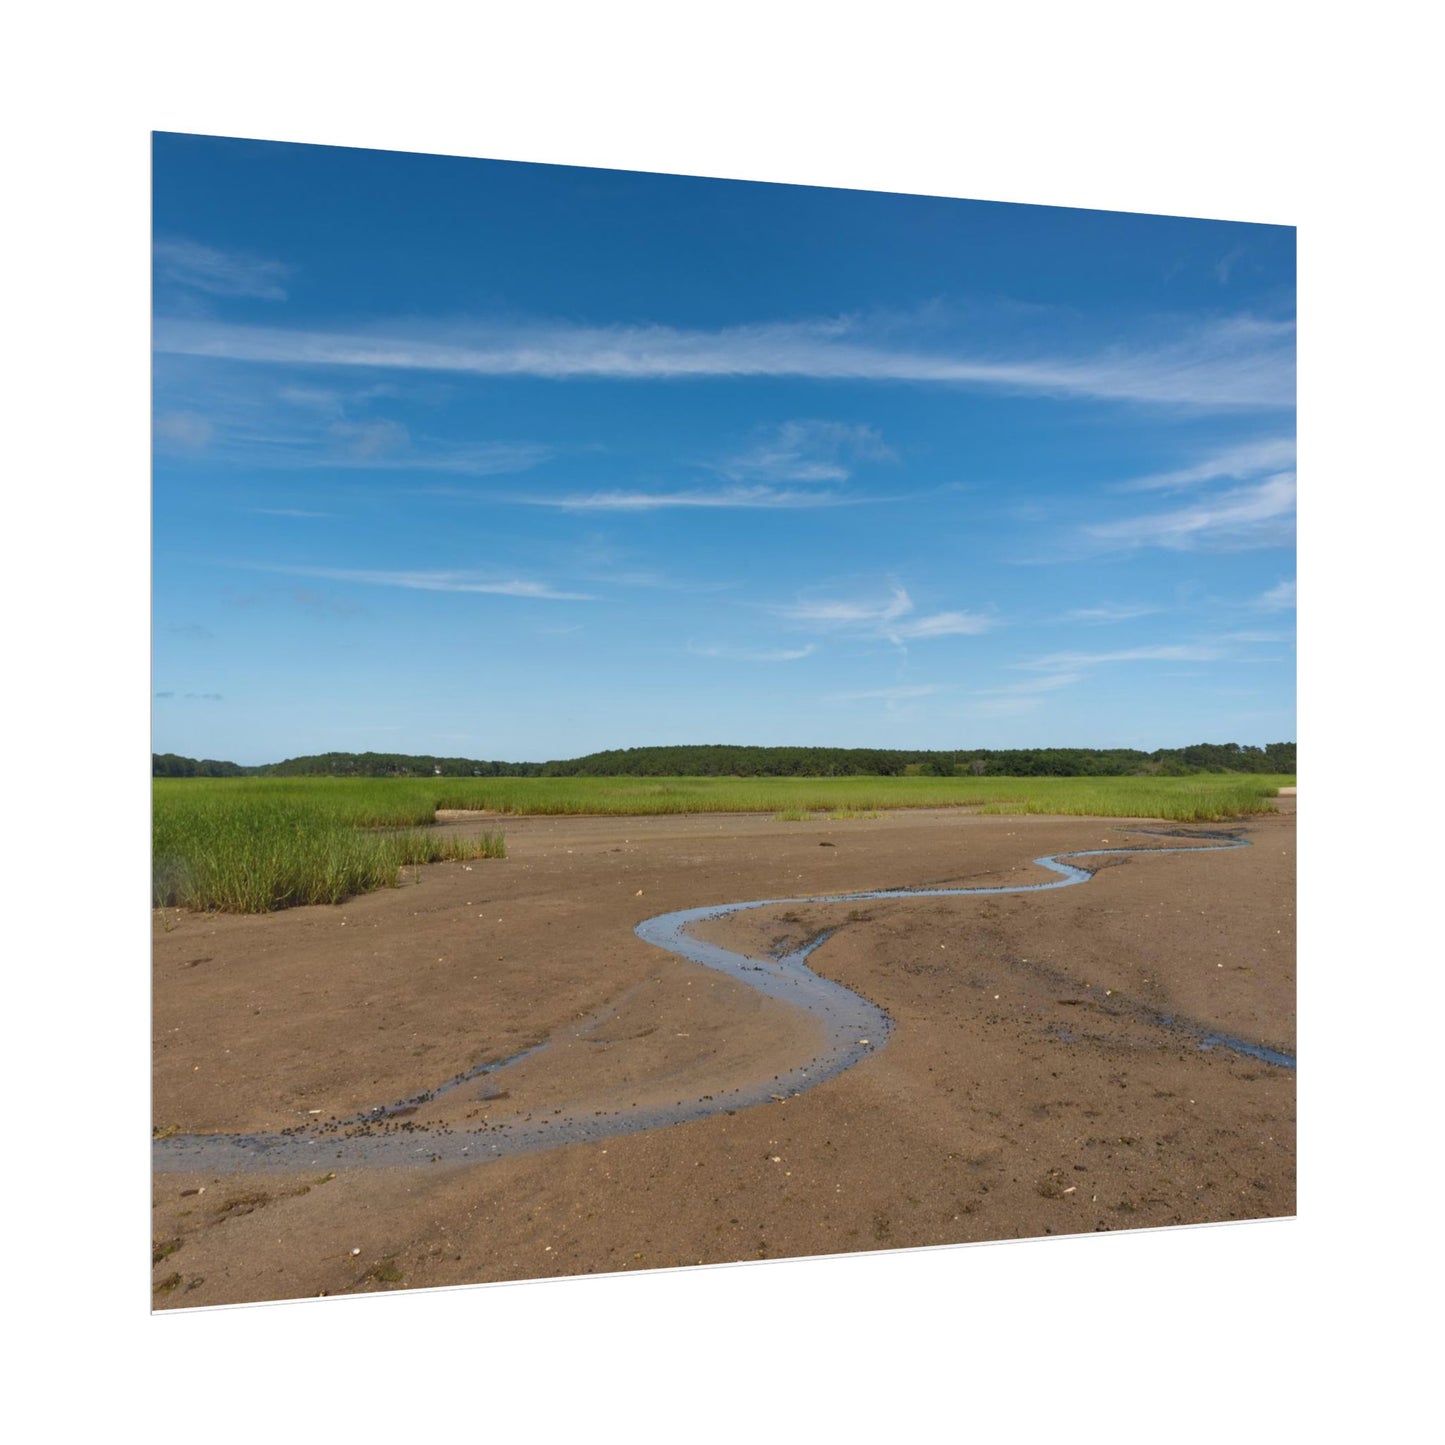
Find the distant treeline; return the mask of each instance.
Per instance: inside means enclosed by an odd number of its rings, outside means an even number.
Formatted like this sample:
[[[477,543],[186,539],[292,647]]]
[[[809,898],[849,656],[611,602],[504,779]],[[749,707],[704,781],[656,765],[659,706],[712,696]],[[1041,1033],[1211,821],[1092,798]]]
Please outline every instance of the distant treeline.
[[[883,776],[911,774],[997,776],[1076,776],[1181,775],[1204,772],[1295,773],[1296,744],[1281,742],[1261,748],[1236,744],[1203,744],[1148,753],[1131,749],[1086,749],[1074,748],[934,751],[769,747],[696,746],[641,748],[600,752],[573,760],[548,762],[542,769],[543,776]]]
[[[543,775],[544,763],[519,763],[366,752],[362,753],[332,753],[294,758],[277,763],[252,766],[209,760],[196,760],[172,754],[153,754],[153,777],[295,776],[450,776],[514,777]]]
[[[1295,774],[1296,743],[1278,742],[1261,747],[1227,743],[1158,750],[1057,748],[1000,750],[966,749],[946,751],[706,745],[637,748],[599,752],[575,759],[522,763],[379,753],[328,753],[250,767],[225,762],[153,754],[153,777],[291,776],[602,777],[791,777],[936,775],[1102,777],[1140,775],[1165,776],[1226,772]]]
[[[241,766],[231,762],[208,759],[200,760],[169,754],[153,754],[153,777],[217,777],[250,776],[262,771],[257,768]]]

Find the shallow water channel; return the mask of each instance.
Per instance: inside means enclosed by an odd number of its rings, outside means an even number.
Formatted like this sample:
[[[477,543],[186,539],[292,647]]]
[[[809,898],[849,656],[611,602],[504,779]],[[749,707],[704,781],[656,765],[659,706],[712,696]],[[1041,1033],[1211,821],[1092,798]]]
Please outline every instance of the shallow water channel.
[[[479,1162],[512,1154],[639,1132],[786,1099],[843,1072],[884,1046],[893,1025],[883,1010],[850,990],[812,972],[805,961],[832,933],[820,933],[789,954],[775,959],[753,959],[688,934],[689,925],[749,910],[776,906],[1041,892],[1086,884],[1094,873],[1063,860],[1110,855],[1215,851],[1249,846],[1247,840],[1229,834],[1171,832],[1161,836],[1210,839],[1207,844],[1184,847],[1106,848],[1039,857],[1033,863],[1059,876],[1042,883],[993,887],[883,890],[710,905],[663,914],[639,923],[634,931],[644,941],[812,1013],[825,1027],[825,1046],[807,1062],[764,1082],[671,1105],[524,1119],[472,1129],[428,1128],[406,1122],[421,1104],[483,1079],[487,1088],[506,1068],[547,1048],[545,1043],[512,1057],[475,1067],[415,1096],[344,1119],[271,1133],[174,1135],[153,1140],[153,1169],[162,1172],[405,1165],[428,1162]],[[1225,1048],[1278,1067],[1295,1068],[1294,1057],[1158,1015],[1154,1022],[1189,1035],[1200,1049]]]

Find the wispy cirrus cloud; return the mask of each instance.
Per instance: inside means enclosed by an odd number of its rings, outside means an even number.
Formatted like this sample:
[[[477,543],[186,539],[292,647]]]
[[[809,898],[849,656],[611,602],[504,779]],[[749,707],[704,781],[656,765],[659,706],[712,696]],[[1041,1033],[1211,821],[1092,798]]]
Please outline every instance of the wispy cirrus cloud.
[[[789,420],[765,434],[752,447],[716,465],[716,470],[735,480],[759,479],[771,482],[840,482],[848,479],[858,461],[897,461],[897,454],[884,443],[879,432],[870,426],[813,420]]]
[[[1040,675],[974,690],[971,696],[979,700],[978,709],[994,713],[1025,711],[1043,706],[1050,695],[1084,681],[1092,670],[1116,664],[1165,664],[1164,675],[1177,675],[1169,670],[1169,664],[1213,662],[1238,655],[1237,643],[1247,640],[1242,634],[1203,641],[1147,645],[1129,648],[1097,651],[1063,651],[1010,664],[1011,669]]]
[[[674,509],[738,509],[787,510],[856,505],[885,500],[880,498],[852,497],[830,491],[785,489],[759,485],[711,490],[700,489],[684,491],[658,492],[617,490],[557,495],[534,494],[514,495],[505,499],[514,503],[577,512],[640,512]]]
[[[953,611],[915,616],[915,604],[905,588],[894,584],[886,598],[817,599],[771,608],[775,614],[792,622],[824,631],[838,631],[886,640],[900,646],[905,641],[951,636],[978,635],[996,625],[995,619],[984,614]]]
[[[894,640],[902,639],[911,640],[948,636],[979,635],[995,625],[993,619],[981,614],[952,611],[915,618],[893,624],[886,629],[885,635]]]
[[[239,325],[198,318],[159,318],[154,329],[154,347],[164,353],[259,363],[567,379],[649,380],[757,376],[938,384],[1131,402],[1228,409],[1287,408],[1294,402],[1294,323],[1239,315],[1173,335],[1095,349],[1011,354],[994,341],[941,344],[933,334],[910,337],[905,327],[852,317],[750,324],[707,331],[656,325],[589,327],[549,321],[523,326],[494,323],[394,323],[362,330],[320,331]]]
[[[154,441],[159,449],[187,453],[200,453],[209,447],[215,436],[215,426],[206,416],[186,411],[165,411],[156,413],[153,422]]]
[[[1220,285],[1228,284],[1233,267],[1246,253],[1247,248],[1241,246],[1233,248],[1216,262],[1213,269]]]
[[[327,429],[327,434],[343,457],[360,464],[373,464],[379,461],[395,460],[397,455],[407,450],[411,440],[409,429],[402,423],[389,419],[333,423]]]
[[[1050,695],[1081,681],[1085,674],[1081,671],[1062,670],[1048,675],[988,688],[973,689],[970,693],[969,713],[981,716],[1005,716],[1036,711],[1046,705]]]
[[[975,697],[1031,697],[1055,691],[1072,685],[1081,680],[1084,674],[1079,671],[1060,671],[1047,676],[998,687],[972,690]]]
[[[808,601],[772,608],[776,614],[789,620],[826,628],[875,628],[890,624],[912,611],[914,603],[904,588],[894,585],[887,599],[824,599]]]
[[[1259,547],[1288,545],[1293,541],[1296,480],[1292,472],[1270,476],[1259,483],[1231,489],[1186,507],[1087,526],[1082,535],[1095,545],[1121,549],[1159,547],[1174,550],[1242,550]]]
[[[1157,606],[1142,604],[1104,604],[1093,607],[1075,609],[1063,615],[1062,621],[1098,625],[1111,624],[1156,614],[1163,609]]]
[[[513,578],[509,579],[489,578],[476,573],[455,571],[408,571],[246,564],[253,570],[319,579],[433,592],[495,595],[544,600],[573,601],[597,601],[593,595],[559,590],[548,583]]]
[[[275,300],[284,300],[288,296],[284,283],[294,268],[282,262],[264,259],[238,252],[220,250],[185,238],[168,238],[155,241],[153,248],[153,260],[158,279],[215,296]]]
[[[153,428],[157,453],[226,466],[291,470],[390,471],[486,476],[528,471],[556,455],[554,446],[535,442],[478,437],[431,435],[385,411],[427,402],[427,387],[384,384],[346,387],[280,384],[272,377],[246,368],[191,365],[161,357],[155,380],[157,404]]]
[[[1239,444],[1213,453],[1190,465],[1133,479],[1120,485],[1122,491],[1161,490],[1178,490],[1220,480],[1242,480],[1268,473],[1294,470],[1298,444],[1293,436],[1277,436]]]
[[[876,504],[900,498],[853,495],[839,489],[858,461],[896,460],[896,454],[884,444],[879,433],[871,427],[823,421],[793,420],[765,432],[751,448],[705,467],[728,479],[731,485],[656,491],[617,489],[551,495],[535,493],[506,499],[518,503],[576,512],[645,512],[667,510],[798,510]]]
[[[309,588],[299,587],[292,591],[290,600],[293,606],[303,611],[316,616],[332,615],[344,617],[353,617],[362,613],[363,609],[354,603],[325,596]]]
[[[484,476],[514,474],[532,469],[553,456],[553,449],[543,444],[510,442],[457,442],[414,434],[404,424],[391,420],[336,422],[318,428],[269,424],[234,426],[223,420],[183,412],[157,414],[154,426],[159,451],[193,457],[204,455],[223,464],[286,470],[389,471]]]
[[[1255,600],[1254,605],[1262,610],[1273,611],[1292,609],[1296,607],[1296,593],[1297,589],[1296,578],[1282,581]]]
[[[476,476],[506,475],[531,470],[554,455],[553,449],[543,444],[495,442],[462,444],[421,437],[413,437],[402,427],[387,436],[361,428],[335,433],[342,444],[337,452],[323,452],[309,457],[304,465],[315,468],[431,472]],[[399,436],[402,444],[393,446],[388,436]]]
[[[729,646],[725,645],[701,646],[689,641],[687,645],[687,651],[698,656],[731,661],[776,663],[796,661],[812,656],[816,649],[812,643],[797,649],[763,649]]]
[[[1014,664],[1019,669],[1074,673],[1086,667],[1125,662],[1149,662],[1214,661],[1224,656],[1224,649],[1215,644],[1164,644],[1100,652],[1068,651]]]

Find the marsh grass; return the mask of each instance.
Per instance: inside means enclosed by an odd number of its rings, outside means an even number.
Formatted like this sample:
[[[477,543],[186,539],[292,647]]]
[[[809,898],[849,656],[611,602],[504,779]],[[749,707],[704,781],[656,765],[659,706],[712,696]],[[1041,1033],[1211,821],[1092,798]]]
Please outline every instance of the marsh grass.
[[[771,813],[783,821],[867,819],[892,808],[961,806],[992,814],[1044,814],[1210,821],[1268,811],[1279,787],[1294,782],[1293,776],[1224,774],[1169,778],[1000,778],[866,777],[801,779],[681,778],[340,779],[322,778],[160,779],[153,783],[153,905],[254,913],[304,904],[331,903],[399,882],[403,870],[434,861],[505,857],[501,834],[471,836],[434,831],[437,808],[502,814],[631,815],[731,812]]]
[[[980,802],[979,811],[988,814],[1041,814],[1164,819],[1183,822],[1214,821],[1269,811],[1279,788],[1294,780],[1262,775],[1209,775],[1168,779],[1138,778],[1088,779],[999,779],[992,796]]]
[[[428,831],[435,809],[420,807],[414,799],[399,796],[393,809],[374,796],[351,795],[343,788],[311,785],[309,792],[289,786],[236,788],[214,785],[228,780],[201,780],[201,788],[164,786],[160,781],[153,795],[153,906],[257,913],[305,904],[330,903],[400,882],[401,869],[435,861],[506,856],[504,841],[498,833],[469,837]]]
[[[1195,821],[1268,811],[1279,786],[1295,782],[1292,776],[1219,774],[1171,778],[1013,778],[859,777],[837,778],[569,778],[441,779],[420,786],[431,791],[437,807],[514,814],[634,815],[721,812],[761,812],[795,822],[820,814],[860,818],[896,808],[968,806],[987,812],[1082,814]],[[376,780],[383,789],[391,780]]]
[[[183,801],[188,810],[217,803],[228,811],[255,805],[321,815],[354,828],[396,830],[431,826],[439,808],[509,815],[633,815],[732,812],[811,814],[818,812],[866,813],[909,807],[968,806],[996,812],[1036,812],[1180,819],[1215,818],[1268,810],[1278,787],[1295,782],[1293,775],[1211,774],[1169,778],[1006,778],[868,777],[822,778],[324,778],[158,779],[153,783],[157,813],[165,802]]]

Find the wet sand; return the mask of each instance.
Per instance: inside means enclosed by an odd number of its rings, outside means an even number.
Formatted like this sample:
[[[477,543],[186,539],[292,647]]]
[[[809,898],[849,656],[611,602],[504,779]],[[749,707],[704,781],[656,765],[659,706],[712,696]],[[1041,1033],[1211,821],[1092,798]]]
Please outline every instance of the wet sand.
[[[352,1168],[318,1135],[314,1167],[156,1174],[153,1215],[158,1308],[1286,1215],[1294,1213],[1294,1072],[1197,1043],[1204,1030],[1294,1052],[1294,799],[1276,813],[1239,822],[1248,849],[1097,860],[1088,885],[1041,894],[781,906],[696,926],[697,934],[764,958],[834,928],[808,965],[879,1005],[893,1021],[887,1045],[849,1071],[796,1097],[673,1127],[471,1164]],[[154,950],[154,1126],[163,1135],[313,1129],[415,1096],[454,1076],[546,1040],[549,1046],[496,1076],[483,1075],[387,1125],[415,1137],[536,1122],[554,1111],[623,1110],[702,1097],[787,1072],[817,1048],[817,1022],[728,978],[645,945],[632,928],[662,911],[761,897],[899,887],[964,887],[1044,881],[1031,858],[1078,849],[1175,843],[1138,834],[1122,820],[984,817],[942,810],[789,824],[765,816],[505,819],[509,859],[423,867],[414,882],[336,906],[254,917],[158,914]],[[442,826],[465,831],[497,824],[463,817]]]

